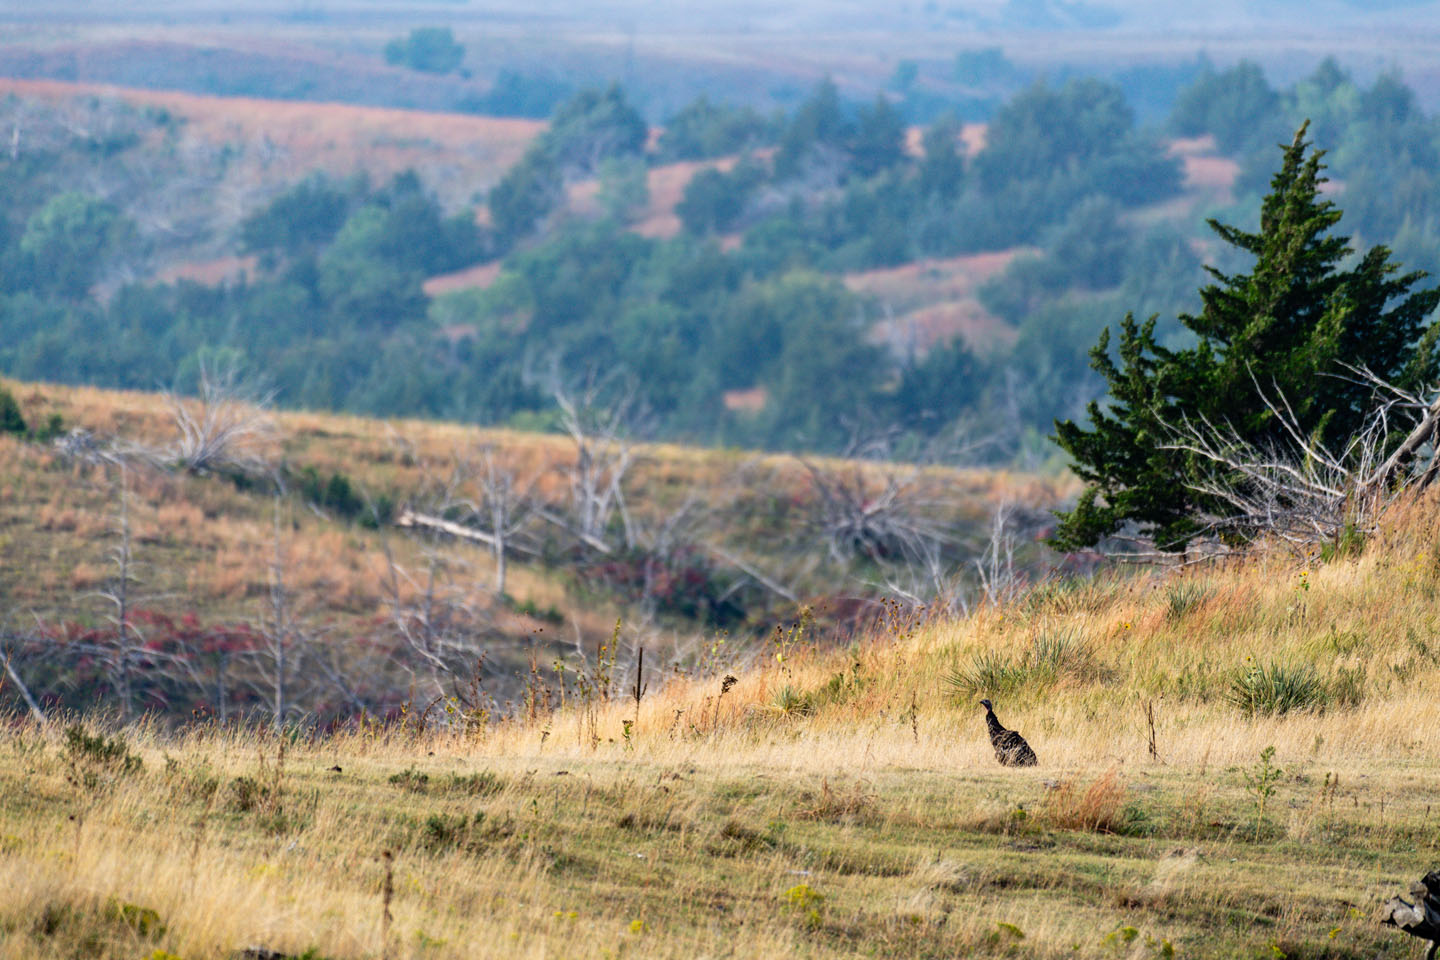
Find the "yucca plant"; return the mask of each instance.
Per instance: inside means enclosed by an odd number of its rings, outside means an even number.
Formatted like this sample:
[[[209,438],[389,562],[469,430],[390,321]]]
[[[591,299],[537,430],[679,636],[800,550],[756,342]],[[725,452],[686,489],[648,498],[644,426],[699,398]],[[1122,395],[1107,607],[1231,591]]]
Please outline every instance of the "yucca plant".
[[[968,666],[955,667],[945,679],[959,696],[1005,696],[1027,686],[1049,686],[1065,675],[1086,675],[1091,669],[1091,655],[1081,639],[1074,632],[1043,630],[1034,635],[1030,648],[1015,659],[989,650],[974,654]]]
[[[813,703],[810,696],[795,690],[791,685],[786,685],[776,692],[771,701],[767,706],[768,712],[781,716],[801,716],[809,714],[813,708]]]
[[[1258,663],[1235,676],[1231,683],[1226,699],[1241,709],[1247,716],[1262,715],[1282,715],[1296,710],[1323,709],[1329,698],[1324,684],[1313,668],[1306,666],[1287,666],[1271,662],[1267,667]]]
[[[1167,619],[1172,622],[1178,622],[1199,607],[1209,597],[1210,589],[1205,583],[1187,582],[1182,581],[1171,585],[1166,595],[1167,608],[1166,613]]]
[[[958,666],[945,677],[946,681],[954,690],[957,695],[965,697],[999,697],[1010,693],[1022,685],[1026,678],[1024,669],[1016,665],[1007,657],[991,651],[984,651],[973,656],[968,666]]]

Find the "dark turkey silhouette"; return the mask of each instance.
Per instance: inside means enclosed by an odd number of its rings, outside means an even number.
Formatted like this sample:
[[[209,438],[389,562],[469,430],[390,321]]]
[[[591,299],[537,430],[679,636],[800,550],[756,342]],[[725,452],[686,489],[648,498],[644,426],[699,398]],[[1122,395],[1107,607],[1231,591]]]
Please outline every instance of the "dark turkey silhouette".
[[[1431,941],[1425,960],[1433,960],[1440,951],[1440,869],[1431,872],[1410,888],[1410,894],[1414,899],[1414,904],[1398,896],[1385,903],[1381,913],[1381,923],[1396,927],[1419,939]]]
[[[1032,766],[1037,764],[1037,757],[1033,750],[1020,734],[1003,726],[996,717],[990,700],[984,699],[979,702],[986,708],[986,720],[992,745],[997,759],[1002,766]]]

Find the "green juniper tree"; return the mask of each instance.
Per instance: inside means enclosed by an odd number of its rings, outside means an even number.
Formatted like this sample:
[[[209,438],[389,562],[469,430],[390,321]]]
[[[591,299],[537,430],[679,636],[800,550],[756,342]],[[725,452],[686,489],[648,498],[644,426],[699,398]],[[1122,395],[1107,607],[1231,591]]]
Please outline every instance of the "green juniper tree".
[[[28,428],[17,401],[11,392],[4,387],[0,385],[0,434],[10,433],[20,435],[25,434]]]
[[[1440,328],[1432,320],[1440,290],[1411,290],[1426,274],[1402,271],[1385,246],[1377,246],[1347,268],[1352,251],[1348,238],[1330,233],[1342,212],[1321,195],[1323,151],[1309,149],[1306,124],[1297,132],[1262,204],[1259,232],[1252,233],[1211,220],[1209,225],[1227,243],[1255,258],[1251,273],[1228,274],[1207,267],[1214,282],[1201,289],[1202,311],[1177,318],[1199,338],[1193,347],[1171,351],[1157,343],[1155,316],[1142,323],[1126,315],[1113,358],[1108,329],[1091,352],[1092,364],[1109,385],[1108,403],[1090,403],[1088,429],[1070,421],[1056,422],[1056,440],[1071,457],[1087,487],[1073,510],[1062,514],[1051,543],[1062,549],[1085,548],[1126,529],[1148,537],[1162,550],[1178,551],[1206,529],[1204,517],[1227,516],[1226,504],[1195,491],[1193,481],[1212,469],[1194,454],[1165,447],[1175,426],[1185,422],[1227,425],[1244,441],[1262,448],[1280,440],[1282,428],[1260,394],[1285,397],[1302,429],[1322,442],[1342,442],[1359,431],[1373,402],[1372,388],[1344,377],[1342,363],[1367,368],[1382,379],[1411,390],[1433,381],[1440,367],[1435,344]]]

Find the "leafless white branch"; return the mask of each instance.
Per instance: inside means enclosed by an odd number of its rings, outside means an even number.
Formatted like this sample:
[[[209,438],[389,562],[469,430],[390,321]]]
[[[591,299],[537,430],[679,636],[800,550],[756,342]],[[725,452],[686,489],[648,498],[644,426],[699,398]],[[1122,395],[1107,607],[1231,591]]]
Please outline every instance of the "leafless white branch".
[[[1256,392],[1281,430],[1282,439],[1264,447],[1243,437],[1231,424],[1216,424],[1203,417],[1166,425],[1168,439],[1160,448],[1191,453],[1209,468],[1187,485],[1218,508],[1204,518],[1207,532],[1216,537],[1270,535],[1299,546],[1334,541],[1347,530],[1372,533],[1383,509],[1403,491],[1430,483],[1436,474],[1435,441],[1440,424],[1440,390],[1407,391],[1362,368],[1346,366],[1348,381],[1373,387],[1373,404],[1359,431],[1337,449],[1304,429],[1284,393],[1276,389],[1272,397],[1255,381]],[[1403,439],[1392,447],[1393,439],[1399,430],[1406,431]]]
[[[253,388],[242,380],[235,365],[229,364],[215,369],[203,361],[200,366],[199,397],[189,399],[167,390],[166,398],[179,435],[169,454],[169,459],[196,474],[227,468],[249,473],[263,472],[268,467],[262,449],[275,435],[275,426],[267,411],[274,395]]]

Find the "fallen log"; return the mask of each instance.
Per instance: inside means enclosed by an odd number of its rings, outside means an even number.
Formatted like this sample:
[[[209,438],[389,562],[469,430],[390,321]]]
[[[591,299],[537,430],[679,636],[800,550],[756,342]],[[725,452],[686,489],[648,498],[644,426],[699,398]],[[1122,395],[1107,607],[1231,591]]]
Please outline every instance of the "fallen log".
[[[585,533],[575,528],[565,519],[545,509],[536,508],[534,512],[544,520],[563,529],[580,541],[603,555],[608,555],[613,552],[611,546],[597,537]]]
[[[497,539],[492,535],[479,530],[437,517],[405,509],[394,521],[395,526],[409,528],[419,527],[445,533],[455,537],[483,544],[493,549],[497,547]],[[515,543],[507,539],[503,545],[505,550],[530,556],[538,556],[539,552],[531,548]]]
[[[701,544],[702,548],[706,550],[721,560],[735,567],[765,588],[783,599],[796,604],[800,602],[798,597],[795,593],[736,556],[721,548],[710,544]]]
[[[1411,886],[1409,893],[1414,903],[1399,896],[1393,897],[1381,908],[1380,919],[1382,924],[1395,927],[1410,935],[1431,942],[1425,960],[1434,960],[1440,947],[1440,869],[1429,873],[1422,879]]]

